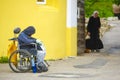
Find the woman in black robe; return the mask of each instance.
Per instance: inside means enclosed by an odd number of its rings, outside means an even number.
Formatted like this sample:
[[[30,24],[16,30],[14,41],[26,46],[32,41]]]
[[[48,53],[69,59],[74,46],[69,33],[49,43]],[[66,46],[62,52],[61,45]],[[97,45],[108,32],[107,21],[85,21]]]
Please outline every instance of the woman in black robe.
[[[95,49],[97,51],[95,52],[100,52],[100,48],[101,50],[103,48],[103,44],[101,40],[100,39],[100,34],[99,36],[101,24],[100,19],[101,18],[97,15],[99,14],[98,11],[94,11],[93,15],[89,18],[89,21],[87,27],[87,33],[90,37],[90,39],[87,39],[86,42],[86,47],[87,49],[91,49],[92,53]]]

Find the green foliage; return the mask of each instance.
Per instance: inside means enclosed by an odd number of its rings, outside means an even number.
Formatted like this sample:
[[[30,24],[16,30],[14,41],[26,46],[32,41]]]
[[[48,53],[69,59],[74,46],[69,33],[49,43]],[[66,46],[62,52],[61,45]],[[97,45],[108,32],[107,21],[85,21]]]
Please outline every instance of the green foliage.
[[[114,3],[118,5],[120,4],[120,0],[113,0],[113,4]]]
[[[101,17],[106,17],[113,16],[112,7],[113,2],[112,1],[114,0],[85,0],[85,16],[88,17],[92,15],[92,14],[95,10],[99,11],[100,18]]]
[[[0,63],[8,63],[8,57],[0,57]]]

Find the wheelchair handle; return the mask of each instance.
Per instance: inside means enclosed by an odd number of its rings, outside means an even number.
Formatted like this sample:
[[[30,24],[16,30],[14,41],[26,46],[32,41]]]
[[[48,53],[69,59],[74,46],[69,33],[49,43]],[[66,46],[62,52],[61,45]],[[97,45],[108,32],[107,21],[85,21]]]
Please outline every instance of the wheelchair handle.
[[[10,41],[17,41],[17,38],[9,38],[11,39],[7,39]]]

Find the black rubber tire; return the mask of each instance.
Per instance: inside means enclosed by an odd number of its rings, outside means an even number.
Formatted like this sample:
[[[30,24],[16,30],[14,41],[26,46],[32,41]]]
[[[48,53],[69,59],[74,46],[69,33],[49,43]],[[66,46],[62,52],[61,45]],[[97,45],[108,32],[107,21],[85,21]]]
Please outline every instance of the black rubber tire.
[[[12,53],[11,54],[9,60],[9,65],[12,70],[13,71],[17,73],[21,73],[28,72],[30,69],[31,71],[31,55],[27,50],[21,49],[19,50],[17,50]],[[21,59],[25,60],[26,59],[30,59],[26,61],[26,62],[30,65],[26,66],[26,69],[24,65],[24,68],[21,67],[22,68],[18,68],[21,66],[18,66],[19,63],[20,65],[20,59],[21,61],[20,55],[22,55],[24,57]],[[13,64],[12,59],[14,55],[17,55],[18,60],[17,60],[15,64],[14,62]],[[15,65],[16,63],[17,65],[17,66]]]

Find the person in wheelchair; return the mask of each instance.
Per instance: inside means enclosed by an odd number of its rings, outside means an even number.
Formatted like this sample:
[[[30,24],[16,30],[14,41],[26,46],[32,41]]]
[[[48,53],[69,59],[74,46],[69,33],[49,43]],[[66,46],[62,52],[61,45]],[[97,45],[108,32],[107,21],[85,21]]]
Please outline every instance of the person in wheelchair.
[[[46,56],[46,51],[44,46],[42,42],[41,41],[37,39],[32,37],[33,34],[35,34],[35,30],[36,31],[34,27],[35,26],[29,26],[21,32],[18,37],[18,39],[19,45],[21,49],[25,49],[29,51],[29,49],[33,48],[33,46],[28,44],[36,43],[37,45],[37,55],[36,53],[37,56],[36,57],[37,61],[36,66],[39,68],[38,71],[43,72],[49,71],[48,70],[48,69],[44,63],[45,63],[44,60],[45,54]],[[23,46],[23,45],[27,45],[28,46]]]

